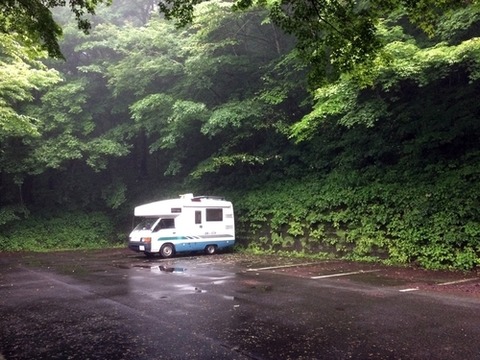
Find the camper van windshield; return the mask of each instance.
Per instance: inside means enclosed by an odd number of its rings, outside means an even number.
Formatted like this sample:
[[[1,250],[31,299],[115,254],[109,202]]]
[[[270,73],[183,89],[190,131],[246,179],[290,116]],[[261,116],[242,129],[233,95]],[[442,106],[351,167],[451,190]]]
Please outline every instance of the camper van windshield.
[[[136,226],[134,230],[151,230],[153,226],[158,219],[156,218],[147,218],[149,219],[144,219]]]

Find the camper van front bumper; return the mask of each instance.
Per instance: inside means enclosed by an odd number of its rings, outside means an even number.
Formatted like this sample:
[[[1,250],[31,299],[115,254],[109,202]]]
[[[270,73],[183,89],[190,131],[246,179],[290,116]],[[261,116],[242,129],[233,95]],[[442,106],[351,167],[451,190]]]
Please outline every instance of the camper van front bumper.
[[[151,250],[151,244],[137,241],[130,241],[128,245],[129,249],[138,252],[150,252]]]

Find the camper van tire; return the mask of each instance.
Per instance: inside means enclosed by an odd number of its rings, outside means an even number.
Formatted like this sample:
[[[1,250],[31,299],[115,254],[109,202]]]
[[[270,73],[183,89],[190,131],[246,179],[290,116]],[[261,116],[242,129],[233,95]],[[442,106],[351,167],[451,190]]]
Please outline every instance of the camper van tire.
[[[166,243],[168,244],[165,244],[161,247],[160,252],[161,256],[165,258],[168,258],[173,256],[175,251],[174,249],[174,245],[172,244]]]
[[[207,245],[205,249],[205,253],[209,255],[212,255],[216,253],[217,247],[215,245],[211,244],[212,245]]]

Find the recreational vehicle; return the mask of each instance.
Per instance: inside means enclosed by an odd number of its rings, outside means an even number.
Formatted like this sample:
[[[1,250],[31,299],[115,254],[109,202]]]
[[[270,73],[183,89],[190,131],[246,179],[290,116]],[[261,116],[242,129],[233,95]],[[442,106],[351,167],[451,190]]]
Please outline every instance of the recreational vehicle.
[[[220,197],[208,196],[193,196],[193,194],[185,194],[176,199],[163,200],[135,207],[134,214],[139,221],[137,225],[129,235],[129,248],[134,251],[144,253],[149,256],[159,253],[162,257],[167,258],[172,256],[176,253],[184,252],[203,251],[209,254],[213,254],[220,250],[224,250],[233,246],[235,241],[235,232],[234,215],[232,203]]]

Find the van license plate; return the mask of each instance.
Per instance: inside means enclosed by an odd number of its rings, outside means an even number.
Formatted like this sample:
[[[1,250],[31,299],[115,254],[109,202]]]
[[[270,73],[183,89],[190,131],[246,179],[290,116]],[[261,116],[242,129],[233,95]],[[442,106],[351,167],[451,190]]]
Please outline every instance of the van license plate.
[[[139,248],[140,251],[144,251],[145,250],[145,246],[144,245],[140,245]]]

